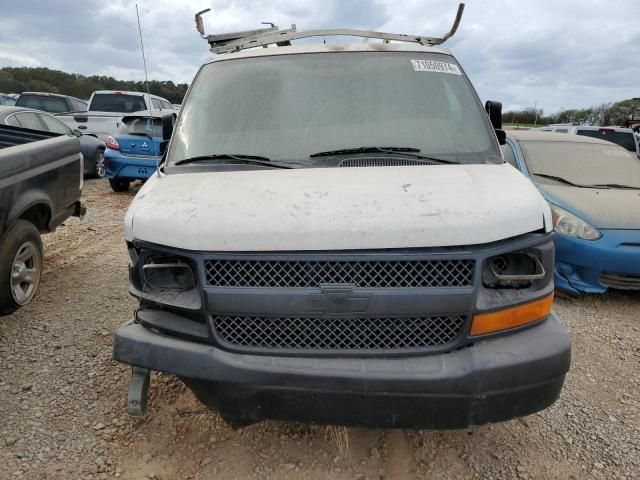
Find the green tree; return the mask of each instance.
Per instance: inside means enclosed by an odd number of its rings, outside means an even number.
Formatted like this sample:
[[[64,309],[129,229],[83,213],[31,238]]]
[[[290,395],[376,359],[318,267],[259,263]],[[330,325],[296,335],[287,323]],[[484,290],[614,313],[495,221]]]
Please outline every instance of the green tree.
[[[126,81],[118,80],[112,77],[95,75],[87,76],[59,71],[46,68],[11,67],[0,68],[0,92],[11,93],[20,93],[26,91],[36,91],[69,95],[83,99],[88,99],[92,92],[96,90],[110,90],[147,91],[144,82]],[[149,85],[150,93],[161,96],[173,103],[181,103],[188,88],[187,84],[175,84],[171,81],[150,80]]]

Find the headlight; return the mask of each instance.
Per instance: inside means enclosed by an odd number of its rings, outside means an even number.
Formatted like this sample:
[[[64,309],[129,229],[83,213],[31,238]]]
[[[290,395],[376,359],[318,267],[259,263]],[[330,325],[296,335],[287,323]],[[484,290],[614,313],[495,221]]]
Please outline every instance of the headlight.
[[[189,265],[176,260],[175,262],[168,262],[152,263],[144,265],[142,270],[143,284],[143,291],[156,291],[169,290],[184,291],[193,289],[195,286],[195,281],[193,273]]]
[[[151,291],[181,291],[192,290],[195,286],[195,277],[191,267],[187,261],[179,257],[164,255],[144,255],[144,263],[142,266],[142,290],[146,292]]]
[[[129,252],[132,264],[130,268],[130,292],[136,297],[159,304],[194,310],[201,308],[201,300],[197,284],[196,266],[191,259],[177,255],[152,251],[145,248],[139,249],[129,243]]]
[[[602,237],[601,233],[594,227],[575,215],[550,203],[551,212],[552,210],[553,225],[556,231],[560,234],[572,237],[575,237],[587,240],[596,240]]]
[[[527,288],[531,285],[533,281],[544,280],[546,273],[541,261],[536,253],[532,251],[519,251],[506,253],[491,257],[484,262],[483,269],[483,283],[485,287],[492,288]]]

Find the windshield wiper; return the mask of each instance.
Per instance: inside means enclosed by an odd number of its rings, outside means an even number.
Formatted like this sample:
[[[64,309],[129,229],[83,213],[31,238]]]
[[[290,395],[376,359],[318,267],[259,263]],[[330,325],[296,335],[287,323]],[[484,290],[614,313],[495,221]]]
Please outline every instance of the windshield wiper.
[[[172,165],[175,166],[203,161],[216,160],[225,160],[229,159],[248,164],[263,165],[275,168],[281,168],[290,169],[295,167],[287,165],[272,163],[270,159],[266,157],[250,155],[221,153],[221,154],[200,155],[200,156],[191,157],[177,161]]]
[[[568,185],[581,188],[611,188],[607,186],[584,185],[582,184],[577,184],[558,176],[550,175],[542,173],[532,173],[532,175],[552,180]]]
[[[431,157],[425,155],[419,154],[420,149],[412,147],[396,147],[386,146],[382,147],[376,146],[367,146],[363,147],[358,147],[341,149],[314,153],[310,155],[310,158],[333,156],[356,153],[378,153],[399,154],[408,156],[419,159],[427,160],[444,164],[458,164],[459,162],[439,158]]]
[[[616,184],[597,184],[595,185],[590,185],[590,187],[599,188],[604,188],[621,189],[625,189],[640,190],[640,186],[635,186]]]

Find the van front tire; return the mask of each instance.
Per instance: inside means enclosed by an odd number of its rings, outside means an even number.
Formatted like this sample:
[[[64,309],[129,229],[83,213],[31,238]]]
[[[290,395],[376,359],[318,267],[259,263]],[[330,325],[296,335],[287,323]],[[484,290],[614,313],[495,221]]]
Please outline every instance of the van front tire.
[[[32,300],[37,292],[42,270],[43,247],[39,231],[33,224],[25,220],[19,220],[11,226],[0,240],[0,315],[6,315],[12,313]]]

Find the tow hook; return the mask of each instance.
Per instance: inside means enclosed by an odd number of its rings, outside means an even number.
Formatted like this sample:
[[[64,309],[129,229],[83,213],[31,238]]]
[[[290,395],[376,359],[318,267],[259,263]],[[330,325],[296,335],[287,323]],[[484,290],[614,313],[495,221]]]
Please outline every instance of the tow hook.
[[[137,417],[142,417],[146,414],[147,406],[148,391],[150,379],[150,371],[147,369],[136,367],[132,367],[132,374],[129,386],[127,410],[129,415]]]

